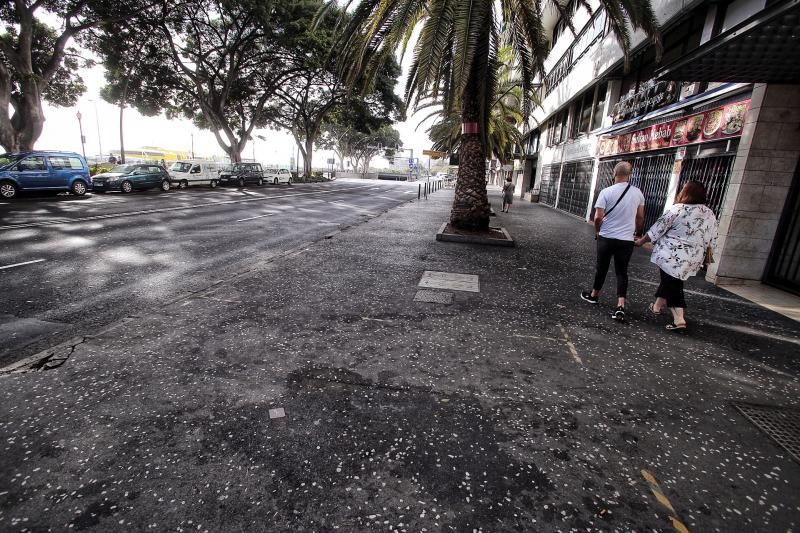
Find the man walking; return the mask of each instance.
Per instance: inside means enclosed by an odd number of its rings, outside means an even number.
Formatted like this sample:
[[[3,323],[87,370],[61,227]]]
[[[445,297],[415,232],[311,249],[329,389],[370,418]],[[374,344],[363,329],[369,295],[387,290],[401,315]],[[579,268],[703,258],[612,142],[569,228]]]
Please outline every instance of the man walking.
[[[617,282],[617,308],[612,314],[612,318],[619,321],[625,321],[625,304],[628,281],[627,269],[634,247],[634,237],[642,233],[644,221],[644,197],[641,191],[629,183],[633,167],[627,162],[620,162],[613,169],[614,184],[601,191],[596,202],[594,224],[597,235],[597,253],[596,270],[592,291],[582,291],[580,297],[591,304],[596,304],[610,266],[613,257]]]

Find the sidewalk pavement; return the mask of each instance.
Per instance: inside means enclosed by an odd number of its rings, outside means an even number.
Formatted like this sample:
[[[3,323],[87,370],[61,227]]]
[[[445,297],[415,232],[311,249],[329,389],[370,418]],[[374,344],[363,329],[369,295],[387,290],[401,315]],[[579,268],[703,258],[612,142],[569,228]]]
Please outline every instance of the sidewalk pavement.
[[[785,531],[800,528],[800,465],[732,407],[732,400],[797,406],[800,391],[797,323],[696,279],[689,284],[688,333],[668,332],[645,312],[658,277],[645,252],[637,249],[632,266],[628,324],[612,322],[613,275],[597,307],[577,298],[593,277],[593,242],[589,225],[546,207],[519,202],[492,221],[508,228],[518,245],[509,249],[437,242],[433,236],[449,212],[451,189],[390,211],[237,276],[221,273],[206,290],[141,314],[78,344],[63,367],[0,378],[0,530],[95,529],[230,531],[620,531],[669,530],[681,523],[691,531]],[[452,305],[414,302],[424,270],[478,275],[480,292],[453,291]]]

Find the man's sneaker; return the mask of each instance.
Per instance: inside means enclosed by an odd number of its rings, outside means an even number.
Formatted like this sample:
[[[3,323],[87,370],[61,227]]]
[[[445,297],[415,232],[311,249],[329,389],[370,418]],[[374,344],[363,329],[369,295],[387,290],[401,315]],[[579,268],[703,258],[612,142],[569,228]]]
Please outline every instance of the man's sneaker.
[[[593,304],[597,304],[598,300],[598,297],[594,296],[592,296],[592,292],[590,291],[582,291],[580,294],[581,299],[582,299],[587,302]]]
[[[618,306],[616,310],[612,313],[611,317],[615,320],[622,322],[626,321],[625,320],[625,311],[624,307],[620,306]]]

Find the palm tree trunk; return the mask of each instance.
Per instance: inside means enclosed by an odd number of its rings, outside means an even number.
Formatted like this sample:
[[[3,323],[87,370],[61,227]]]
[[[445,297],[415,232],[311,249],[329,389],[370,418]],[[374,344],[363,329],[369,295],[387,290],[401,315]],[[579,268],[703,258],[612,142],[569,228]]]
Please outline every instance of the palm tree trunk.
[[[486,188],[486,158],[483,136],[479,129],[480,108],[479,93],[479,81],[477,76],[472,73],[463,94],[462,125],[462,132],[458,154],[459,164],[454,200],[449,221],[453,226],[463,229],[484,230],[489,227],[490,211]]]

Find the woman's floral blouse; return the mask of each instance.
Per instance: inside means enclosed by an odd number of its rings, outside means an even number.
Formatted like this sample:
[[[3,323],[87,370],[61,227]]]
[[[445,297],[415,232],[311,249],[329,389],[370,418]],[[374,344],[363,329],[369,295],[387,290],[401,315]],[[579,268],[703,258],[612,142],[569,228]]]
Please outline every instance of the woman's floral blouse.
[[[712,211],[707,206],[699,204],[675,204],[664,213],[648,231],[649,238],[655,245],[650,259],[665,272],[678,279],[685,280],[698,272],[703,265],[706,250],[709,246],[713,250],[716,246],[718,231],[718,223]]]

